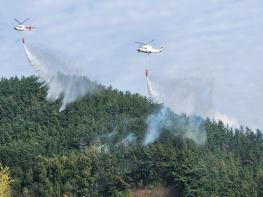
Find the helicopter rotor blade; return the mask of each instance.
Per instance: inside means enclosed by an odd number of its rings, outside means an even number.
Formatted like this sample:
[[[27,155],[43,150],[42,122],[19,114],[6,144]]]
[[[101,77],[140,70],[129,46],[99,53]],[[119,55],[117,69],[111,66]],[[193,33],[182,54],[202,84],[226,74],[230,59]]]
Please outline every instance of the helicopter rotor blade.
[[[145,45],[145,43],[139,42],[136,41],[135,43],[143,45]]]
[[[153,42],[155,40],[152,40],[147,43],[148,44],[149,44]]]
[[[22,24],[29,20],[31,18],[28,18],[23,21],[22,21],[21,25]]]
[[[22,24],[20,21],[15,18],[14,19],[17,23]]]

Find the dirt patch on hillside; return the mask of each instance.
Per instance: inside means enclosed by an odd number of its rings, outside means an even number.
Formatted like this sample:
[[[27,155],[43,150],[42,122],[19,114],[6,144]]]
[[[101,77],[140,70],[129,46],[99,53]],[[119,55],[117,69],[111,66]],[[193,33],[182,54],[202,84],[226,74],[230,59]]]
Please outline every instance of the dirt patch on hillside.
[[[160,185],[152,189],[146,188],[139,188],[133,189],[130,193],[130,197],[175,197],[177,196],[172,188],[163,186]]]

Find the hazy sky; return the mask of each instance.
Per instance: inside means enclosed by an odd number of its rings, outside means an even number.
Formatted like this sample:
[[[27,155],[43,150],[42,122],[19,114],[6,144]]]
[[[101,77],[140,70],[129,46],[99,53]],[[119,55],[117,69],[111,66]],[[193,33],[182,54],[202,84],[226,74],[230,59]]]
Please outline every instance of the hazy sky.
[[[222,114],[237,123],[263,129],[263,27],[263,0],[130,0],[45,0],[41,1],[25,0],[1,0],[0,15],[0,73],[1,77],[20,76],[28,76],[35,73],[27,61],[20,41],[22,34],[14,31],[13,28],[16,24],[13,18],[21,19],[31,17],[30,23],[36,25],[37,31],[24,33],[28,42],[54,52],[58,56],[70,64],[75,72],[107,85],[111,84],[116,88],[146,95],[146,82],[144,76],[144,69],[149,68],[151,78],[165,103],[178,112],[195,113],[205,116],[213,116],[217,114]],[[155,38],[153,45],[158,48],[161,44],[165,48],[162,54],[154,54],[149,56],[137,53],[135,41],[148,41]]]

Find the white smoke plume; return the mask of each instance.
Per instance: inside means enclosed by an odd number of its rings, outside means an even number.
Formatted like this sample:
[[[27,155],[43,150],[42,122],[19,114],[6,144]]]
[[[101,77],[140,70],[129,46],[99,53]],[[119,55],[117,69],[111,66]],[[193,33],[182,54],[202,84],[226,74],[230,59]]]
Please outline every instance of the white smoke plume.
[[[169,108],[163,105],[160,110],[156,113],[149,115],[146,121],[148,126],[146,134],[143,143],[145,145],[152,143],[158,139],[164,130],[170,130],[174,136],[180,136],[184,138],[192,139],[196,144],[202,144],[206,142],[206,130],[202,126],[205,121],[201,117],[197,116],[192,116],[188,117],[184,116],[178,116],[172,111],[175,107],[173,98],[172,100],[167,99],[175,94],[170,89],[169,94],[162,94],[163,100],[169,101],[164,104],[170,107]],[[203,107],[198,105],[210,106],[210,99],[211,89],[201,92],[202,86],[199,80],[195,80],[193,84],[190,82],[194,80],[184,81],[180,80],[174,87],[181,86],[178,89],[174,88],[176,93],[176,89],[180,93],[181,89],[184,93],[184,94],[178,94],[182,96],[181,100],[188,99],[187,97],[191,98],[190,102],[194,104],[191,110],[199,110],[199,113]],[[158,104],[162,103],[158,92],[154,89],[150,80],[146,72],[147,87],[149,94],[149,98],[153,103]],[[180,100],[176,94],[177,99]]]
[[[213,107],[213,102],[214,82],[212,78],[204,78],[206,77],[201,78],[197,76],[186,76],[182,77],[170,78],[158,79],[154,79],[159,85],[157,90],[161,96],[160,96],[164,103],[168,106],[175,112],[179,114],[182,113],[189,115],[195,114],[203,117],[212,116],[214,111]]]
[[[86,77],[72,74],[73,70],[68,64],[57,57],[53,54],[48,53],[47,51],[42,49],[24,44],[25,53],[30,63],[37,72],[38,79],[43,85],[43,86],[47,87],[47,97],[46,97],[48,101],[53,102],[61,98],[62,98],[62,104],[59,110],[60,112],[66,109],[67,105],[88,94],[92,93],[96,90],[98,85],[94,82],[92,82]]]
[[[144,139],[143,144],[146,145],[150,144],[157,140],[163,132],[168,130],[170,131],[172,135],[177,136],[184,138],[193,140],[196,144],[200,145],[205,143],[207,138],[206,129],[202,126],[205,122],[201,117],[197,116],[192,116],[188,117],[184,115],[179,116],[177,115],[168,108],[164,106],[162,106],[160,110],[156,113],[149,115],[147,119],[147,123],[148,127],[146,135]]]
[[[177,126],[184,129],[183,136],[185,138],[192,139],[196,144],[200,145],[205,143],[207,139],[207,134],[206,130],[204,126],[205,122],[200,116],[192,115],[189,117],[179,117],[179,120],[184,120],[183,124],[179,124],[179,122],[177,122]]]
[[[143,144],[146,145],[152,143],[157,139],[158,139],[161,133],[161,128],[170,127],[171,125],[171,121],[168,117],[167,110],[168,109],[163,107],[157,112],[159,113],[149,115],[147,118],[147,123],[148,127],[146,135],[144,139]]]
[[[129,133],[128,135],[115,145],[119,146],[128,147],[130,145],[134,142],[136,141],[136,137],[134,133]]]
[[[122,141],[123,143],[127,143],[127,144],[132,142],[136,140],[136,138],[134,134],[133,133],[129,133]]]
[[[216,120],[218,123],[218,121],[222,121],[222,122],[230,127],[234,128],[238,128],[240,125],[237,120],[234,119],[225,114],[217,113],[213,116],[214,120]]]

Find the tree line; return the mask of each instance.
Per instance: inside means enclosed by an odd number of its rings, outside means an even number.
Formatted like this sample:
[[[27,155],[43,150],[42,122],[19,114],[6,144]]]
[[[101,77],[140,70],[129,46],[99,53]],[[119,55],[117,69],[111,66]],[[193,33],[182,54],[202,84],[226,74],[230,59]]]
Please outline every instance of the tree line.
[[[12,179],[12,196],[93,196],[129,196],[132,189],[145,187],[153,188],[159,185],[171,188],[174,196],[263,196],[263,139],[261,130],[253,131],[247,128],[232,129],[222,123],[207,119],[204,126],[207,133],[207,142],[202,145],[197,145],[192,140],[173,135],[167,128],[159,128],[164,130],[157,141],[149,145],[145,146],[141,143],[147,131],[146,118],[161,106],[153,104],[140,95],[116,90],[111,87],[104,87],[95,94],[89,95],[72,104],[62,113],[58,112],[61,101],[50,103],[45,100],[46,90],[37,81],[35,77],[1,79],[0,87],[0,163],[9,168]],[[134,134],[136,140],[128,144],[122,141],[130,133]],[[186,116],[181,114],[176,116]]]

